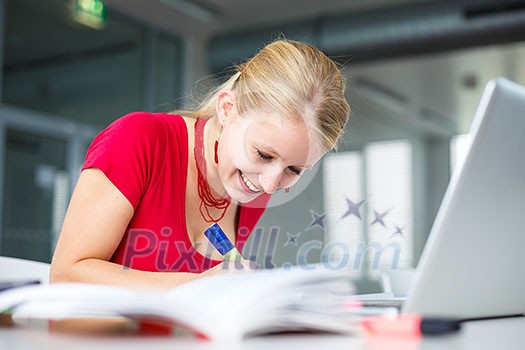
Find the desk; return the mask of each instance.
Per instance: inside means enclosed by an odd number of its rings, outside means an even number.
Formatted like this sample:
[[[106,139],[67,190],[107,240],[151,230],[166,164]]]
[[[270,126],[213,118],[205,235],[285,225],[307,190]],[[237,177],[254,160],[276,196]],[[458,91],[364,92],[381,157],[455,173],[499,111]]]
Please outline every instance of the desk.
[[[413,350],[417,349],[436,350],[442,349],[451,350],[459,349],[463,350],[504,349],[523,349],[525,345],[525,318],[518,319],[502,319],[486,321],[481,321],[464,324],[461,332],[455,335],[436,337],[427,337],[418,339],[364,337],[363,335],[355,336],[317,335],[276,335],[261,337],[249,338],[237,344],[223,344],[203,341],[189,337],[167,336],[145,336],[131,335],[109,336],[94,336],[67,334],[58,332],[51,332],[45,329],[32,329],[23,327],[7,328],[0,328],[0,349],[12,350],[41,349],[77,349],[81,350],[104,349],[140,350],[175,349],[223,349],[234,350],[238,349],[259,350],[298,349],[313,350],[326,349],[335,350],[340,349],[349,350],[353,349],[382,350]]]

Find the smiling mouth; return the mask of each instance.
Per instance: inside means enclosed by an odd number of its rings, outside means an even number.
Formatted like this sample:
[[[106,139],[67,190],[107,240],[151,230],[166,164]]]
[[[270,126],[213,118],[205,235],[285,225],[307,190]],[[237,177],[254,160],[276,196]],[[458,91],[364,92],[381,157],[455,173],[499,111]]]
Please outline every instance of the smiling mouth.
[[[246,186],[252,193],[259,193],[261,190],[254,185],[242,172],[240,172],[240,176],[242,180],[242,181]]]

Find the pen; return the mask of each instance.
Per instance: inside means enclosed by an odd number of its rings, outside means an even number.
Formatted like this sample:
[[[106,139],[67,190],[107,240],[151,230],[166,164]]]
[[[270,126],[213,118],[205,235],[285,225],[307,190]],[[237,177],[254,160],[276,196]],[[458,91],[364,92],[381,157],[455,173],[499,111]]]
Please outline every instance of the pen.
[[[239,251],[237,250],[218,224],[214,223],[203,233],[213,245],[219,252],[223,256],[223,260],[228,261],[236,261],[244,259]]]

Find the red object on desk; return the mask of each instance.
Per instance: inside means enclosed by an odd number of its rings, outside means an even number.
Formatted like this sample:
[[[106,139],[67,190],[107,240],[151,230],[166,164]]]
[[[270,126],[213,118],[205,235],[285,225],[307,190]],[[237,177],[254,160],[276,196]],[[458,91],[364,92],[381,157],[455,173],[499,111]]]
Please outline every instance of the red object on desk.
[[[368,333],[386,335],[414,335],[418,336],[421,335],[420,327],[421,319],[418,315],[407,314],[393,317],[373,316],[367,317],[361,320],[361,325]]]
[[[423,318],[415,314],[402,314],[393,317],[391,316],[373,316],[364,318],[361,322],[362,327],[369,333],[375,334],[388,335],[418,336],[425,335],[435,335],[446,334],[459,331],[461,321],[456,319],[436,318]]]

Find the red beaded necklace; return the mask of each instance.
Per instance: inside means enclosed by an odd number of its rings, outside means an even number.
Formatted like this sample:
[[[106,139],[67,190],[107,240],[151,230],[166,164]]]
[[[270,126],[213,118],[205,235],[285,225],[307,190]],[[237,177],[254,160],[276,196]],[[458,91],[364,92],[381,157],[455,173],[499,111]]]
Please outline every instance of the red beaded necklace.
[[[208,223],[217,222],[223,218],[230,203],[230,197],[222,198],[217,198],[214,196],[206,179],[206,162],[204,154],[204,127],[209,118],[197,118],[195,125],[195,132],[194,155],[197,168],[198,178],[198,194],[201,201],[199,208],[200,213],[203,219]],[[210,208],[215,208],[221,211],[218,218],[213,217],[210,212]],[[214,156],[217,160],[217,140],[214,148],[215,154]]]

